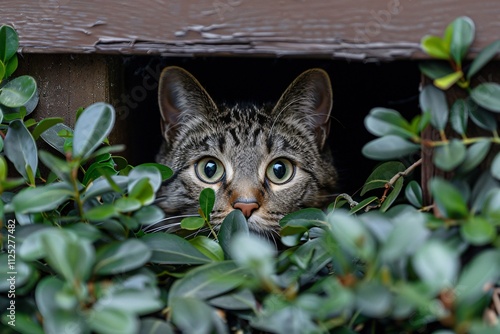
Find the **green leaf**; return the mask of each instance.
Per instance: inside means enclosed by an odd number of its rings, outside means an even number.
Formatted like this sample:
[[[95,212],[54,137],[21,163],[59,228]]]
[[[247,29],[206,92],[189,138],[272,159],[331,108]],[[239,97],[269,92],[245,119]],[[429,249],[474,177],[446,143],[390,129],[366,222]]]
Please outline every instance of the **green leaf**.
[[[456,19],[451,23],[452,29],[452,35],[450,47],[450,53],[455,62],[460,66],[468,51],[470,46],[474,40],[475,30],[474,23],[469,17],[463,16]]]
[[[433,81],[434,85],[440,89],[445,90],[449,89],[452,86],[464,76],[462,75],[464,75],[462,71],[457,71],[442,77],[438,78]]]
[[[470,94],[471,98],[479,105],[484,108],[491,111],[499,113],[500,111],[500,84],[491,82],[483,83],[478,85],[477,87],[473,88]]]
[[[435,178],[430,181],[430,185],[431,191],[437,206],[439,210],[444,216],[448,218],[457,219],[464,218],[468,216],[468,210],[467,205],[462,195],[457,188],[447,181],[440,178]]]
[[[70,328],[74,331],[75,334],[83,334],[88,333],[87,327],[82,318],[78,316],[75,310],[65,310],[59,305],[57,296],[63,293],[64,284],[61,280],[50,276],[43,279],[36,287],[35,296],[37,306],[44,320],[43,325],[45,333],[63,333]]]
[[[129,181],[128,177],[117,175],[107,177],[102,177],[96,180],[89,186],[84,194],[83,193],[84,200],[92,199],[93,198],[114,191],[118,193],[123,193],[127,187],[128,181]],[[140,202],[136,201],[139,203],[140,207]],[[124,207],[127,208],[127,206]]]
[[[419,62],[419,68],[422,73],[431,79],[434,80],[454,73],[453,69],[450,66],[448,62],[438,61],[430,60],[432,61],[425,61]]]
[[[205,225],[205,221],[203,218],[199,217],[187,217],[182,219],[181,224],[181,228],[187,230],[197,230],[201,228]]]
[[[82,182],[86,187],[91,182],[97,179],[102,176],[107,175],[109,176],[118,174],[114,167],[114,162],[110,157],[108,160],[102,161],[97,161],[90,165],[88,169],[87,169],[83,178]]]
[[[73,194],[73,190],[68,184],[62,183],[54,183],[44,186],[39,186],[35,188],[26,188],[21,191],[13,198],[12,203],[15,211],[22,214],[43,212],[55,209],[61,204],[70,198]]]
[[[78,285],[87,280],[90,276],[92,267],[94,263],[95,256],[93,247],[89,241],[82,239],[77,239],[71,234],[63,230],[58,230],[50,233],[45,233],[41,238],[42,245],[45,250],[45,256],[48,264],[57,272],[74,285]]]
[[[463,162],[456,171],[463,174],[464,174],[469,172],[476,168],[484,159],[487,155],[491,146],[491,142],[486,139],[485,140],[481,140],[471,145],[467,150],[465,158]]]
[[[494,286],[500,276],[500,251],[498,250],[489,249],[483,251],[477,255],[467,264],[465,266],[460,275],[456,288],[459,293],[456,294],[457,301],[456,302],[458,306],[463,303],[467,305],[471,305],[485,294],[484,287],[489,286]]]
[[[408,184],[405,190],[405,195],[409,202],[413,205],[418,208],[421,208],[423,205],[423,194],[422,189],[419,183],[414,180],[413,180],[408,183]]]
[[[489,191],[483,206],[482,209],[482,214],[487,218],[495,222],[500,222],[500,189],[498,188],[490,191]]]
[[[171,302],[172,314],[172,322],[184,333],[191,333],[208,334],[213,332],[212,315],[214,311],[212,308],[202,301],[194,298],[176,298]]]
[[[0,28],[0,60],[5,64],[9,59],[15,55],[19,46],[19,41],[17,33],[13,28],[7,25],[2,25]]]
[[[204,219],[210,220],[210,215],[213,209],[215,202],[215,191],[210,188],[206,188],[201,191],[201,192],[199,196],[199,200],[201,209],[204,215],[205,215]]]
[[[361,191],[361,197],[367,192],[371,190],[381,188],[385,188],[385,185],[389,182],[392,177],[405,170],[405,166],[401,162],[395,161],[390,161],[381,164],[374,169],[365,182],[363,187]]]
[[[493,132],[497,130],[497,122],[494,115],[490,112],[483,108],[478,106],[474,101],[470,100],[468,101],[469,107],[469,115],[471,120],[478,126],[482,128]]]
[[[118,213],[113,204],[104,204],[102,205],[98,205],[88,210],[84,213],[84,217],[90,221],[101,222],[110,218],[117,216]]]
[[[204,236],[198,236],[188,241],[194,246],[202,253],[206,256],[214,261],[224,261],[224,253],[219,243],[215,241]]]
[[[495,189],[498,189],[500,185],[492,176],[488,171],[483,171],[485,172],[480,173],[479,178],[476,179],[473,187],[470,202],[472,201],[471,212],[478,212],[482,208],[489,193]],[[464,190],[468,192],[468,189]]]
[[[5,76],[6,72],[6,68],[2,61],[0,59],[0,82]]]
[[[140,329],[140,333],[138,334],[174,334],[174,331],[171,326],[170,323],[154,318],[145,318],[141,320]]]
[[[446,126],[448,119],[449,110],[444,92],[437,88],[431,85],[426,85],[423,89],[420,94],[419,98],[420,102],[420,106],[423,112],[430,112],[431,116],[431,125],[438,130],[443,130]]]
[[[133,192],[133,187],[134,189],[136,183],[144,179],[147,179],[151,185],[153,192],[156,192],[160,188],[162,181],[160,170],[155,166],[149,166],[144,164],[136,167],[131,170],[128,176],[129,178],[129,184],[128,189],[129,193]]]
[[[491,60],[500,52],[500,40],[497,40],[485,47],[475,58],[471,64],[467,73],[467,81],[473,76]]]
[[[30,76],[25,75],[13,79],[3,86],[0,90],[0,103],[8,107],[13,108],[18,108],[26,105],[33,98],[35,98],[37,90],[37,85],[35,80]]]
[[[7,177],[8,173],[8,168],[7,163],[3,156],[0,155],[0,182],[4,182]]]
[[[41,134],[47,130],[55,125],[64,122],[63,118],[57,117],[52,117],[48,118],[45,118],[40,121],[36,126],[32,133],[33,138],[36,140],[40,137]]]
[[[417,134],[412,132],[410,125],[397,111],[391,109],[381,108],[375,108],[370,111],[370,114],[366,117],[364,122],[366,127],[368,131],[377,136],[392,135],[396,135],[405,138],[411,138],[416,136]]]
[[[366,207],[372,203],[377,201],[379,197],[375,196],[371,196],[371,197],[366,198],[353,207],[351,209],[349,212],[350,214],[354,214],[358,212]]]
[[[161,180],[164,181],[168,180],[172,175],[173,177],[173,173],[172,169],[162,164],[156,163],[143,163],[143,164],[136,166],[136,168],[140,166],[149,166],[157,168],[160,172],[161,176]]]
[[[139,328],[139,323],[137,317],[130,313],[120,309],[105,307],[100,307],[95,309],[90,313],[88,322],[93,331],[104,334],[134,334],[138,332]]]
[[[26,128],[21,120],[14,120],[9,125],[8,131],[4,141],[5,147],[5,154],[9,160],[13,163],[17,171],[27,180],[29,180],[29,176],[25,166],[30,166],[32,171],[36,171],[38,167],[38,159],[37,148],[32,136]]]
[[[270,307],[270,312],[263,312],[251,320],[251,326],[267,333],[284,333],[291,334],[314,333],[322,333],[326,331],[320,330],[313,320],[311,319],[311,315],[302,308],[292,305],[281,308]],[[334,333],[345,334],[347,333],[336,330]],[[347,334],[351,334],[348,331]]]
[[[153,205],[143,207],[136,212],[134,214],[134,218],[138,220],[142,225],[148,225],[157,223],[161,221],[162,221],[165,216],[165,212],[158,207]]]
[[[69,163],[57,157],[46,151],[40,150],[39,153],[40,159],[52,172],[56,174],[58,178],[62,180],[70,183],[72,178],[71,173],[71,167]]]
[[[465,159],[467,150],[465,146],[461,140],[453,139],[446,144],[435,148],[433,158],[433,163],[439,168],[444,171],[451,171],[462,163]]]
[[[382,204],[380,210],[385,213],[394,202],[397,198],[401,191],[404,183],[404,179],[401,177],[395,183],[393,188]]]
[[[466,222],[461,225],[460,231],[463,238],[468,242],[473,245],[477,246],[481,246],[489,243],[493,241],[497,234],[495,226],[480,216],[474,216],[469,218]]]
[[[350,254],[364,260],[370,259],[374,256],[375,244],[374,239],[360,221],[352,216],[343,211],[334,211],[329,217],[329,224],[332,237],[338,242],[340,246]]]
[[[382,160],[395,159],[412,154],[420,149],[420,145],[414,144],[398,136],[393,135],[389,135],[374,140],[368,143],[363,147],[362,151],[363,155],[369,158],[376,160]]]
[[[18,59],[17,55],[13,55],[5,65],[6,71],[5,69],[5,74],[4,78],[8,79],[15,71],[17,69],[18,65]]]
[[[110,132],[115,122],[115,112],[112,106],[104,103],[95,103],[85,109],[75,124],[73,139],[73,155],[84,159],[90,156],[94,151],[105,139]]]
[[[135,199],[139,201],[143,205],[148,205],[153,203],[155,198],[155,193],[153,188],[148,178],[144,178],[135,182],[134,182],[132,187],[129,193],[129,199]]]
[[[94,309],[98,310],[102,308],[108,308],[115,309],[129,313],[139,315],[143,315],[158,311],[163,307],[163,303],[159,300],[157,291],[143,286],[139,289],[134,289],[127,286],[120,286],[120,283],[110,290],[94,304]],[[142,282],[138,284],[145,285],[146,283]]]
[[[4,293],[9,291],[13,282],[10,276],[13,271],[11,266],[13,261],[12,260],[13,251],[12,245],[16,245],[11,242],[9,247],[8,241],[13,239],[4,239],[4,247],[9,249],[5,252],[0,254],[0,292]],[[15,266],[15,273],[16,271],[15,283],[16,289],[23,287],[35,273],[32,266],[22,261],[21,262],[18,257]],[[12,250],[9,257],[8,250]]]
[[[427,35],[422,38],[421,42],[421,46],[424,52],[430,56],[434,58],[441,59],[450,59],[449,51],[445,41],[441,38],[436,36]]]
[[[108,244],[100,248],[97,252],[97,258],[94,270],[96,274],[101,275],[117,274],[129,271],[140,267],[146,263],[151,257],[152,253],[149,247],[142,241],[135,239],[130,239],[125,241]]]
[[[27,236],[22,243],[19,248],[19,252],[18,254],[22,260],[30,262],[42,259],[46,256],[45,249],[42,243],[42,237],[46,234],[50,235],[53,233],[58,233],[55,227],[38,224],[34,224],[30,226],[35,230]]]
[[[223,261],[204,265],[191,270],[182,278],[174,282],[171,288],[168,298],[168,304],[171,305],[174,299],[181,297],[190,297],[205,300],[218,296],[233,290],[249,279],[242,274],[245,273],[244,269],[238,268],[234,262],[230,261]]]
[[[281,227],[287,226],[289,222],[297,220],[304,220],[324,222],[326,221],[326,216],[324,212],[320,209],[316,208],[306,208],[301,210],[290,213],[281,219],[279,223]]]
[[[452,286],[456,280],[459,270],[460,264],[459,255],[455,250],[451,249],[442,241],[434,240],[430,240],[419,249],[412,258],[412,263],[415,270],[423,282],[433,289],[436,293]]]
[[[230,244],[229,252],[232,259],[242,267],[250,269],[259,274],[260,277],[268,277],[274,274],[275,270],[275,259],[276,251],[272,245],[265,239],[258,238],[257,236],[250,234],[236,234],[233,238]]]
[[[16,314],[16,321],[15,323],[16,327],[16,331],[20,333],[33,334],[45,334],[40,324],[37,320],[33,318],[31,314],[27,314],[18,312]],[[2,317],[2,322],[7,326],[10,319],[5,316]],[[10,333],[9,331],[5,333]]]
[[[466,133],[469,110],[469,104],[465,100],[461,99],[457,99],[454,103],[451,108],[450,115],[450,122],[452,127],[458,134],[463,135]]]
[[[147,245],[152,252],[150,262],[162,264],[178,264],[182,265],[211,263],[211,260],[183,238],[176,235],[163,233],[158,233],[154,234],[147,234],[140,239]]]
[[[208,301],[211,305],[221,309],[230,310],[248,310],[256,308],[257,302],[252,292],[248,289],[245,289],[238,291],[213,298]]]
[[[370,317],[382,317],[387,315],[392,303],[392,295],[388,288],[376,280],[362,281],[356,288],[356,307],[361,310],[363,310],[363,314]]]
[[[142,202],[135,198],[125,197],[123,197],[118,199],[114,202],[114,204],[116,211],[121,212],[131,212],[140,209],[142,206]]]
[[[230,245],[231,241],[236,234],[249,234],[249,230],[247,221],[243,214],[240,210],[234,210],[226,216],[221,225],[219,230],[218,237],[219,242],[225,254],[226,259],[230,259]]]
[[[500,180],[500,153],[497,153],[491,165],[491,169],[490,170],[493,177],[499,180]]]
[[[45,142],[58,151],[63,154],[65,154],[64,146],[65,144],[65,139],[58,134],[62,132],[72,133],[74,131],[64,124],[60,123],[48,129],[40,134],[40,136]]]
[[[382,261],[389,263],[402,260],[414,254],[417,249],[423,244],[430,234],[428,229],[425,226],[425,218],[415,208],[414,211],[410,211],[399,215],[393,218],[393,227],[383,244],[379,255]]]
[[[107,146],[101,147],[94,152],[89,158],[96,157],[100,155],[112,153],[120,152],[125,150],[125,145],[111,145]],[[120,157],[121,158],[125,160],[124,158]],[[114,156],[113,159],[115,158]]]

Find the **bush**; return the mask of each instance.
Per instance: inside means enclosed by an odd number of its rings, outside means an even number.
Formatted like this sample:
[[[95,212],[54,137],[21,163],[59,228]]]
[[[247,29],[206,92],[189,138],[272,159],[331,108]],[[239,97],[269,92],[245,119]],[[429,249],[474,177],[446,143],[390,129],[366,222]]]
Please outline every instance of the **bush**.
[[[423,113],[409,122],[395,110],[376,108],[365,119],[366,128],[378,137],[363,148],[364,155],[379,160],[400,159],[381,163],[367,179],[357,202],[347,194],[340,195],[327,211],[307,209],[290,214],[280,221],[283,249],[278,252],[273,245],[250,234],[244,217],[238,209],[227,216],[219,230],[208,235],[184,238],[174,234],[147,232],[163,219],[163,212],[154,205],[156,190],[173,172],[166,167],[154,163],[131,167],[124,158],[114,155],[122,146],[109,146],[106,139],[114,124],[114,107],[100,102],[78,111],[74,130],[55,117],[37,122],[27,117],[37,104],[38,96],[35,80],[27,76],[9,79],[17,64],[17,35],[11,27],[0,27],[0,113],[2,138],[0,142],[0,215],[3,220],[0,280],[2,321],[7,331],[25,333],[220,333],[265,331],[275,333],[499,333],[500,226],[500,154],[495,155],[488,169],[477,168],[494,146],[500,144],[495,116],[500,110],[500,84],[483,83],[471,88],[471,79],[500,49],[499,41],[490,45],[466,68],[463,60],[474,37],[474,24],[463,16],[449,25],[443,38],[428,36],[422,39],[423,50],[440,61],[423,62],[420,69],[435,83],[424,87],[419,97]],[[450,179],[434,178],[428,184],[435,203],[426,206],[421,184],[411,176],[423,161],[402,159],[422,149],[433,151],[433,164],[454,176]],[[208,225],[215,198],[213,190],[205,189],[200,195],[200,218],[182,221],[185,228],[196,229]],[[467,90],[468,98],[456,100],[449,109],[443,90],[455,84]],[[62,154],[38,151],[35,142],[40,137]],[[439,132],[440,140],[423,139],[421,132],[430,125]],[[467,130],[473,123],[491,134],[469,138]],[[7,177],[7,158],[21,177]],[[51,171],[45,176],[39,167],[39,160]]]

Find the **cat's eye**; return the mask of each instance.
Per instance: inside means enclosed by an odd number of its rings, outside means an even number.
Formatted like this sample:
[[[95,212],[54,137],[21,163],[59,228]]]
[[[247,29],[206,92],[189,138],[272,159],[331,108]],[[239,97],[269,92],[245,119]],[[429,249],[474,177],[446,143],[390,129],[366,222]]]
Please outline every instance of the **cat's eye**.
[[[268,166],[266,172],[266,177],[273,183],[278,184],[283,184],[289,181],[293,178],[295,170],[293,165],[288,159],[280,158],[272,161]]]
[[[196,174],[198,178],[202,181],[206,183],[216,183],[220,181],[224,175],[225,170],[223,164],[217,159],[213,157],[205,157],[196,163],[195,168]]]

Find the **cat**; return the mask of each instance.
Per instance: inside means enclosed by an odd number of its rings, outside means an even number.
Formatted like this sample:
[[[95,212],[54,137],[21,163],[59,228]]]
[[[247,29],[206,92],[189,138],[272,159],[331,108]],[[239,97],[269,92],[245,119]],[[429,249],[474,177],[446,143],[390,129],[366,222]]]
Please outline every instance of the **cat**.
[[[216,228],[232,210],[239,209],[247,219],[250,230],[262,234],[277,233],[279,229],[279,220],[289,213],[305,207],[323,207],[331,201],[337,180],[337,174],[327,142],[330,126],[330,114],[332,107],[332,90],[328,74],[320,69],[311,69],[298,76],[289,86],[275,105],[236,104],[231,106],[224,104],[217,106],[199,82],[187,70],[172,66],[164,69],[160,77],[158,98],[161,116],[161,127],[164,140],[156,158],[157,162],[171,167],[175,173],[158,191],[158,205],[167,213],[167,226],[176,227],[184,216],[197,215],[199,194],[204,188],[211,187],[216,193],[215,205],[211,215],[211,224]]]

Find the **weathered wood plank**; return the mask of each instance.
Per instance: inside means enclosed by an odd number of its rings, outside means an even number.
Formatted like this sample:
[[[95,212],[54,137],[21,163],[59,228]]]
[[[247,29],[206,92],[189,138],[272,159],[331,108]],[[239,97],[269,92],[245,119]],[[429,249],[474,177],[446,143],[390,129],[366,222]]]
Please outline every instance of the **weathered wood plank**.
[[[500,7],[498,0],[467,1],[453,0],[434,1],[430,0],[310,0],[281,0],[277,1],[261,0],[139,0],[132,1],[116,0],[4,0],[0,12],[0,22],[14,25],[20,33],[22,52],[51,53],[57,52],[72,53],[104,53],[186,55],[227,54],[324,57],[369,60],[424,57],[418,47],[420,38],[426,34],[441,34],[447,24],[458,16],[469,15],[477,25],[477,40],[474,46],[476,50],[498,38]]]
[[[112,103],[117,100],[119,95],[123,89],[120,85],[123,81],[121,77],[121,62],[111,56],[97,55],[70,55],[58,54],[54,55],[40,54],[26,54],[20,61],[20,66],[16,74],[29,74],[35,78],[40,92],[40,99],[37,108],[31,116],[38,120],[48,117],[62,117],[67,125],[74,127],[77,108],[84,108],[96,102],[105,102]],[[130,139],[128,135],[128,122],[118,113],[116,126],[110,136],[110,142],[115,143],[122,143],[127,144]]]

